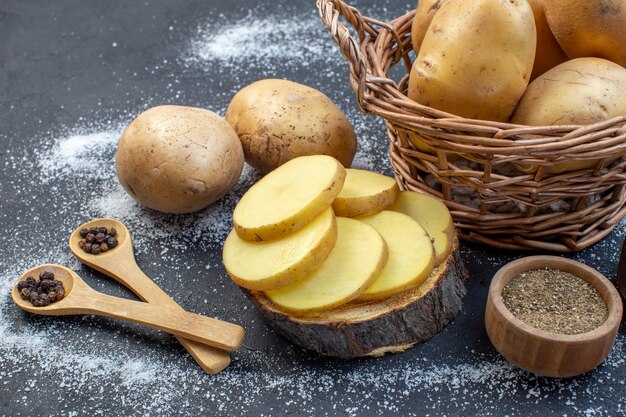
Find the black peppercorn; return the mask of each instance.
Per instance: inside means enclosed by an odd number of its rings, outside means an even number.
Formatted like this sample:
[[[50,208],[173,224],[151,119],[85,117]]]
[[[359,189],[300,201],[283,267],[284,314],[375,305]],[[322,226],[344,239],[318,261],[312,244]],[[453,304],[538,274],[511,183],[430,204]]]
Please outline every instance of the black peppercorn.
[[[17,289],[20,291],[25,288],[35,287],[36,283],[35,279],[31,276],[30,276],[25,279],[17,283]]]
[[[38,294],[37,298],[31,299],[32,304],[35,306],[47,306],[51,304],[50,298],[49,298],[47,294]]]
[[[80,230],[79,233],[81,237],[81,238],[85,238],[89,232],[88,229],[84,228]]]
[[[65,295],[65,289],[62,281],[56,280],[53,273],[49,271],[44,271],[39,276],[39,281],[37,281],[31,276],[19,282],[16,287],[17,288],[22,299],[28,300],[35,306],[47,306],[54,302],[61,300]]]
[[[47,280],[52,280],[54,279],[54,275],[52,272],[48,271],[43,271],[45,272],[40,273],[39,277],[40,281]]]
[[[20,290],[20,294],[21,298],[25,300],[29,300],[31,293],[31,289],[28,287],[27,287]]]
[[[94,254],[96,255],[112,249],[118,245],[119,241],[114,237],[118,234],[115,228],[108,229],[105,227],[92,227],[88,229],[80,229],[83,230],[87,230],[87,232],[84,236],[84,238],[79,241],[78,245],[87,253]]]
[[[38,291],[46,293],[50,291],[54,286],[53,282],[50,280],[44,280],[42,281],[41,281],[38,287]]]

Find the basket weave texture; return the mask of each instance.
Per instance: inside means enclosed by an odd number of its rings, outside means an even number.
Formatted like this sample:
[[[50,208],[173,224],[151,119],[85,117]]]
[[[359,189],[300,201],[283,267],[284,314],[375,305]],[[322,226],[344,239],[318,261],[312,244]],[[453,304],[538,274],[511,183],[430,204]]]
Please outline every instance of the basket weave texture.
[[[585,126],[527,126],[463,118],[418,104],[406,97],[412,55],[411,26],[415,11],[411,11],[389,22],[384,22],[364,16],[355,8],[340,0],[316,0],[320,16],[350,67],[350,82],[362,111],[382,117],[386,122],[390,144],[390,156],[395,176],[401,188],[430,194],[440,198],[448,206],[463,239],[505,249],[571,252],[583,249],[597,242],[610,233],[625,215],[626,158],[616,158],[626,153],[626,115]],[[593,167],[557,174],[547,173],[545,168],[564,161],[592,161]],[[418,140],[433,149],[426,152],[414,144]],[[389,72],[402,74],[397,82],[389,76]]]

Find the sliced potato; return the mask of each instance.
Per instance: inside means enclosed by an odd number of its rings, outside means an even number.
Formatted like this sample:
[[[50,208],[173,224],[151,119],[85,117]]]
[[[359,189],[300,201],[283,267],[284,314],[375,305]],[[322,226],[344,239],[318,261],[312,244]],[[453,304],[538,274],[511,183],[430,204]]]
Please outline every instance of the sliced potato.
[[[431,196],[410,191],[402,191],[395,203],[388,209],[408,215],[420,224],[426,231],[432,240],[436,257],[435,261],[436,265],[441,264],[451,252],[455,235],[455,231],[452,218],[448,209],[442,202]]]
[[[228,274],[239,286],[254,290],[266,290],[277,289],[294,283],[319,266],[324,262],[330,253],[336,241],[337,231],[335,217],[332,208],[328,208],[303,228],[278,240],[262,242],[251,242],[242,240],[233,229],[226,240],[223,249],[223,263]]]
[[[343,185],[346,175],[344,167],[334,158],[324,155],[296,157],[268,174],[252,186],[243,196],[235,208],[233,215],[234,228],[239,237],[248,241],[264,241],[277,239],[302,228],[332,204]]]
[[[435,265],[435,253],[430,238],[427,233],[417,222],[407,215],[392,211],[383,211],[377,214],[357,218],[361,221],[374,227],[383,237],[387,243],[389,255],[388,262],[377,280],[372,283],[359,298],[359,300],[367,300],[378,299],[392,295],[418,285],[429,276]]]
[[[342,188],[332,205],[333,209],[338,216],[349,217],[354,217],[362,215],[369,215],[378,213],[394,203],[399,193],[399,188],[395,179],[381,174],[369,171],[357,169],[346,169],[346,178]]]
[[[295,313],[305,313],[309,311],[328,309],[345,303],[359,296],[372,282],[378,278],[388,259],[388,252],[386,243],[379,233],[372,227],[362,222],[352,219],[340,217],[336,219],[337,223],[337,241],[327,260],[317,269],[303,279],[287,287],[276,290],[266,291],[265,295],[277,306]]]

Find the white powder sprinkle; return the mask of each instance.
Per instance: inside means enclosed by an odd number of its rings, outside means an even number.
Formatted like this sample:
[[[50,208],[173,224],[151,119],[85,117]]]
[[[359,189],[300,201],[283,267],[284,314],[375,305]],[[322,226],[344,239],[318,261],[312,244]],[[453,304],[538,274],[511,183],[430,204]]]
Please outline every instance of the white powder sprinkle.
[[[611,378],[611,369],[624,366],[626,355],[626,338],[620,335],[610,356],[594,376],[582,380],[565,381],[534,378],[506,362],[495,353],[490,355],[469,353],[470,363],[460,363],[449,356],[433,362],[418,357],[396,366],[391,358],[357,362],[348,368],[340,364],[337,370],[331,360],[320,369],[312,369],[304,362],[285,362],[269,349],[244,349],[235,355],[234,363],[224,372],[214,377],[206,376],[178,349],[168,357],[156,346],[139,352],[128,339],[129,331],[121,324],[116,339],[104,341],[96,336],[103,323],[96,318],[70,319],[26,317],[9,301],[11,283],[25,269],[39,263],[55,261],[80,271],[81,265],[60,246],[40,254],[8,260],[11,266],[3,268],[0,292],[0,368],[4,370],[1,376],[5,382],[21,372],[32,374],[31,385],[41,378],[53,378],[59,382],[59,388],[85,392],[100,405],[93,413],[107,415],[109,400],[116,398],[128,407],[159,414],[179,413],[193,415],[194,411],[179,408],[191,390],[194,397],[206,398],[208,408],[224,414],[248,413],[270,395],[289,410],[301,410],[318,403],[320,396],[351,415],[378,410],[397,413],[405,412],[404,401],[416,395],[424,395],[434,400],[433,407],[449,395],[448,409],[479,404],[487,411],[497,407],[498,401],[511,395],[521,396],[539,405],[546,395],[568,405],[569,410],[586,415],[607,415],[611,409],[604,406],[583,407],[577,396],[583,384],[589,396],[602,396],[602,378]],[[148,233],[132,233],[138,253],[154,245],[153,239],[164,241],[174,249],[188,250],[202,240],[215,251],[230,228],[230,216],[237,198],[256,178],[254,171],[247,167],[237,188],[222,201],[200,214],[182,217],[171,223],[172,216],[153,212],[140,206],[126,194],[113,176],[105,176],[96,181],[90,176],[84,177],[84,158],[100,170],[107,167],[114,155],[119,129],[85,131],[78,129],[73,133],[53,139],[48,151],[42,153],[36,163],[44,168],[43,180],[52,185],[78,176],[86,184],[97,184],[99,192],[83,209],[87,217],[109,216],[122,219],[132,231],[144,228]],[[81,345],[68,349],[64,342],[67,334],[75,336],[85,331],[90,332]],[[164,264],[183,265],[182,258],[165,250]],[[346,401],[345,393],[356,400],[363,393],[367,394],[354,403]],[[179,240],[180,234],[190,234],[191,241]],[[493,394],[488,397],[477,398],[478,394],[487,391]],[[67,231],[76,225],[67,221],[63,226]],[[277,337],[263,329],[264,337]],[[381,395],[388,400],[379,403]]]
[[[619,335],[614,349],[598,370],[578,378],[559,380],[533,377],[504,361],[495,351],[475,352],[473,340],[449,340],[458,346],[457,355],[435,351],[428,342],[407,352],[378,359],[349,361],[325,360],[290,345],[267,329],[224,274],[219,282],[206,283],[202,271],[214,273],[221,268],[218,251],[231,226],[232,209],[243,192],[259,177],[247,165],[237,186],[219,202],[197,214],[181,216],[161,214],[144,208],[129,197],[118,183],[112,168],[116,143],[129,120],[97,122],[32,139],[43,145],[37,154],[7,150],[4,169],[11,172],[13,197],[25,208],[24,213],[0,213],[2,219],[12,216],[18,224],[16,232],[27,237],[42,214],[28,208],[31,192],[44,197],[60,228],[41,232],[44,242],[33,244],[21,240],[5,250],[0,265],[0,397],[11,387],[25,408],[30,404],[28,390],[47,382],[49,397],[60,401],[58,415],[110,415],[114,412],[130,415],[318,415],[325,414],[368,415],[501,415],[503,399],[510,403],[509,416],[547,413],[568,415],[613,415],[626,413],[623,373],[626,359],[626,336]],[[166,273],[172,296],[184,305],[187,301],[196,311],[241,323],[249,330],[244,348],[233,355],[233,365],[217,376],[206,376],[173,340],[165,335],[116,321],[89,317],[39,317],[20,312],[10,299],[11,285],[24,270],[41,263],[57,262],[87,275],[94,274],[72,257],[65,246],[68,234],[81,222],[96,217],[115,217],[130,228],[141,267],[152,270],[158,284]],[[314,13],[299,20],[276,17],[256,19],[249,16],[236,24],[200,28],[182,62],[199,67],[226,64],[231,71],[244,60],[253,60],[264,72],[271,73],[280,65],[291,69],[315,60],[327,63],[332,78],[334,65],[347,73],[347,66],[337,66],[338,53]],[[354,167],[390,172],[385,139],[371,135],[384,135],[381,120],[359,114],[352,96],[337,95],[332,98],[344,106],[360,140]],[[607,260],[607,265],[616,265],[621,239],[626,230],[623,222],[618,232],[586,251],[584,255]],[[496,265],[506,260],[492,255],[472,256],[480,249],[465,247],[466,258]],[[157,251],[159,260],[149,264],[141,263],[143,253]],[[214,306],[213,299],[232,296],[232,306]],[[307,31],[318,31],[320,42],[306,44]],[[105,284],[104,277],[88,281],[98,289]],[[186,288],[189,284],[206,289],[197,293]],[[438,338],[452,337],[447,328]],[[13,381],[18,378],[26,383],[18,388]],[[67,340],[81,341],[69,347]],[[256,50],[252,59],[247,51]]]
[[[231,62],[239,62],[243,60],[268,61],[277,59],[283,61],[299,62],[306,67],[316,60],[324,59],[327,54],[332,54],[336,52],[335,48],[324,35],[325,29],[320,21],[309,19],[299,20],[292,17],[281,18],[274,15],[259,19],[249,15],[240,21],[231,23],[221,31],[213,31],[211,27],[199,27],[197,34],[197,38],[193,40],[187,59],[191,62],[224,61]],[[311,33],[321,36],[315,36],[311,42]]]

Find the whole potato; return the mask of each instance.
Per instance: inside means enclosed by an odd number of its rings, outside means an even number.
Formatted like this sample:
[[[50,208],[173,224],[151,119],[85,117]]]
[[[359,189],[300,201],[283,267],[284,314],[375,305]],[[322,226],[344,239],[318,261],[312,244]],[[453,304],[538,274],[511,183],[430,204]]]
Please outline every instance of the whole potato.
[[[435,14],[446,1],[447,0],[419,0],[417,6],[415,16],[412,23],[412,40],[413,48],[416,52],[419,50],[424,37],[429,26]]]
[[[140,203],[154,210],[171,213],[186,213],[200,210],[220,198],[237,183],[243,168],[244,159],[241,144],[236,134],[226,121],[213,112],[204,109],[180,106],[166,105],[152,108],[142,113],[130,123],[123,133],[118,145],[116,156],[116,168],[119,181],[129,194]]]
[[[265,79],[253,83],[243,88],[234,96],[227,109],[225,118],[238,134],[242,144],[246,161],[261,172],[266,173],[294,158],[301,156],[320,154],[332,156],[346,167],[350,167],[356,151],[356,136],[353,128],[341,110],[324,94],[310,87],[287,80],[275,79]]]
[[[568,60],[568,57],[560,46],[552,33],[545,16],[544,4],[545,0],[528,0],[534,16],[537,34],[537,42],[535,59],[531,75],[530,81],[554,67]]]
[[[563,63],[543,74],[530,83],[511,119],[511,123],[535,126],[560,125],[585,125],[601,121],[613,117],[626,114],[626,69],[610,61],[599,58],[578,58]],[[581,160],[560,162],[546,168],[546,172],[557,173],[589,168],[595,165],[595,160]]]
[[[434,16],[425,36],[410,74],[408,96],[419,103],[463,117],[487,120],[502,121],[508,120],[528,83],[534,60],[536,44],[536,31],[532,10],[526,0],[447,0]]]
[[[608,59],[626,68],[626,0],[544,0],[544,4],[547,21],[553,33],[560,45],[570,58],[585,57],[599,57]]]
[[[561,64],[535,79],[527,88],[518,105],[511,119],[511,123],[536,126],[547,125],[584,125],[593,123],[626,113],[626,69],[608,60],[590,57],[570,60]]]

